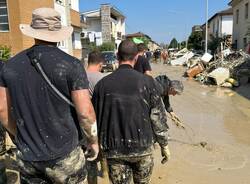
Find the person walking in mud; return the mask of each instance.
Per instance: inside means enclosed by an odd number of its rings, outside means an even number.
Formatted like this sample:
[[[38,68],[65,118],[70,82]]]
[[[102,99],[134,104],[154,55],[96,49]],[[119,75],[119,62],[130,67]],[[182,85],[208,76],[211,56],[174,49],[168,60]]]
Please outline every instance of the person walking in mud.
[[[160,75],[155,78],[159,85],[159,90],[161,94],[163,102],[165,106],[166,111],[170,114],[171,118],[176,125],[178,126],[182,126],[182,125],[178,116],[174,113],[173,109],[170,104],[169,97],[169,95],[175,96],[176,95],[180,95],[183,93],[184,87],[182,82],[178,80],[171,80],[165,75]]]
[[[142,43],[137,45],[138,52],[138,56],[137,61],[134,66],[134,69],[139,72],[147,75],[152,76],[152,71],[149,61],[145,56],[144,53],[145,55],[146,48],[145,44]]]
[[[95,85],[99,82],[98,81],[102,79],[105,75],[102,73],[101,73],[103,62],[104,64],[104,59],[101,54],[101,53],[97,51],[93,51],[89,53],[88,58],[88,64],[87,69],[86,71],[89,82],[89,90],[91,97],[92,97]]]
[[[161,57],[163,61],[163,64],[168,64],[168,51],[165,49],[164,49],[161,54]]]
[[[163,159],[168,160],[170,156],[168,145],[168,131],[167,118],[163,104],[161,99],[161,95],[156,88],[156,83],[152,77],[145,75],[134,70],[133,67],[136,61],[138,50],[136,45],[131,40],[126,40],[121,42],[118,49],[118,58],[120,65],[118,69],[108,76],[99,81],[95,88],[92,100],[97,115],[98,133],[101,150],[107,159],[109,170],[109,177],[113,184],[130,184],[131,180],[136,184],[149,184],[154,164],[152,153],[154,141],[160,143]]]
[[[1,122],[0,123],[0,183],[7,183],[7,178],[5,169],[6,165],[5,167],[4,155],[6,152],[6,131]],[[1,59],[0,62],[0,74],[1,76],[1,71],[4,65],[4,63]]]
[[[105,76],[104,74],[100,72],[102,70],[102,66],[104,61],[104,59],[102,55],[99,51],[93,51],[89,53],[88,58],[88,64],[87,69],[86,71],[89,82],[89,90],[91,97],[92,97],[95,86],[98,82],[100,80]],[[97,171],[98,173],[97,161],[90,161],[92,162],[87,162],[87,166],[88,176],[87,175],[88,184],[97,184]],[[104,177],[108,177],[106,173],[108,172],[105,158],[100,158],[101,165],[103,174]]]
[[[9,60],[3,68],[0,78],[0,120],[4,126],[15,138],[16,145],[18,149],[16,157],[20,172],[21,184],[34,183],[57,183],[64,184],[77,183],[81,184],[86,182],[85,156],[81,147],[79,144],[80,128],[84,130],[88,144],[87,147],[87,159],[92,160],[96,159],[99,150],[97,136],[95,113],[89,96],[87,75],[79,60],[67,54],[56,47],[57,43],[68,38],[72,34],[73,28],[62,26],[60,14],[51,8],[40,8],[32,11],[32,22],[30,25],[22,24],[20,26],[22,33],[35,39],[35,46],[23,51]],[[59,96],[54,88],[57,88],[65,97]],[[54,86],[49,85],[45,74]],[[67,98],[72,102],[72,106],[64,99]]]
[[[0,121],[0,156],[4,153],[6,148],[5,141],[5,135],[6,133],[4,128],[1,123]],[[4,65],[4,62],[0,60],[0,74],[1,76],[1,71]]]

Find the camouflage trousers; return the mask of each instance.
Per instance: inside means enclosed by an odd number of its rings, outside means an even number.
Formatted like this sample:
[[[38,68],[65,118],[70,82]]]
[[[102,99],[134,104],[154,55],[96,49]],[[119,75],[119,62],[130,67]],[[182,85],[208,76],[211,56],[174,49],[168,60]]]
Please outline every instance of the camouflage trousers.
[[[0,155],[4,154],[5,150],[6,150],[6,146],[5,141],[6,132],[4,128],[1,124],[1,121],[0,124]]]
[[[55,161],[50,161],[30,162],[20,159],[21,154],[19,151],[17,154],[17,164],[19,168],[21,180],[21,184],[77,184],[86,184],[86,180],[87,172],[85,166],[85,158],[82,148],[78,147],[69,154],[69,155],[62,159]]]
[[[136,157],[118,158],[107,159],[109,170],[109,177],[113,184],[128,184],[132,183],[132,179],[134,182],[134,184],[149,184],[152,173],[153,167],[154,166],[152,154],[147,156]]]

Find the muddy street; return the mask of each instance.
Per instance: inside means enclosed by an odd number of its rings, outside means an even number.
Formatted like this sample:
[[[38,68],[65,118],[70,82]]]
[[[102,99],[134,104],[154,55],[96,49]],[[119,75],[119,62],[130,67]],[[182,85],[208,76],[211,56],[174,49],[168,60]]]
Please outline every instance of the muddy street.
[[[246,184],[250,183],[250,174],[249,176],[250,165],[249,161],[250,157],[250,101],[246,98],[231,90],[219,88],[212,86],[204,86],[195,81],[183,78],[182,77],[184,71],[184,67],[176,67],[159,64],[153,64],[154,75],[162,74],[166,74],[172,79],[181,79],[186,87],[182,96],[171,97],[171,103],[175,112],[183,121],[186,125],[186,131],[176,128],[169,119],[171,142],[170,140],[171,160],[165,165],[160,164],[161,159],[159,149],[155,152],[155,167],[152,182],[154,184],[164,183],[169,184],[177,183],[190,184],[236,184],[234,183]],[[198,144],[205,141],[207,145],[203,147]],[[249,90],[249,88],[245,88],[241,90]]]
[[[171,97],[171,103],[175,112],[186,125],[186,131],[178,128],[169,120],[170,130],[170,138],[171,160],[166,164],[162,166],[161,161],[160,149],[156,147],[155,156],[155,166],[152,178],[152,184],[233,184],[237,183],[242,184],[250,184],[250,177],[249,173],[250,167],[250,100],[229,89],[224,89],[211,86],[204,86],[195,81],[187,79],[182,77],[185,68],[181,67],[176,67],[159,64],[152,64],[154,75],[164,74],[168,75],[171,79],[178,79],[183,81],[185,88],[184,93],[180,96]],[[9,181],[10,184],[17,183],[17,175],[8,171]],[[240,94],[246,94],[247,86],[239,89]],[[104,184],[109,183],[98,177],[100,183]],[[201,142],[208,143],[203,148],[199,143]]]

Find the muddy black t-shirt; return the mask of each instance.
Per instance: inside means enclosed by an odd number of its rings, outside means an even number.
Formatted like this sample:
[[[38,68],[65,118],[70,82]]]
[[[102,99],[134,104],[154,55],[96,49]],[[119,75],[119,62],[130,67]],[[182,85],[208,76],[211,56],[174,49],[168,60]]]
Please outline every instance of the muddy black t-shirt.
[[[10,93],[13,109],[13,114],[17,124],[17,135],[15,139],[18,148],[21,152],[24,160],[33,161],[43,161],[56,159],[64,157],[69,153],[77,146],[79,141],[78,136],[78,132],[75,124],[78,123],[75,111],[65,102],[60,98],[55,93],[47,84],[40,74],[36,70],[26,55],[27,51],[23,51],[8,61],[3,68],[0,78],[0,86],[7,87]],[[51,81],[66,97],[71,98],[71,91],[83,89],[88,89],[88,83],[86,73],[80,61],[65,53],[56,47],[52,46],[35,46],[34,51],[41,54],[40,64]]]
[[[0,72],[1,74],[1,70],[4,64],[3,61],[0,60]]]
[[[150,71],[152,70],[148,59],[143,56],[139,56],[136,63],[134,67],[135,70],[139,72],[144,74],[146,71]]]

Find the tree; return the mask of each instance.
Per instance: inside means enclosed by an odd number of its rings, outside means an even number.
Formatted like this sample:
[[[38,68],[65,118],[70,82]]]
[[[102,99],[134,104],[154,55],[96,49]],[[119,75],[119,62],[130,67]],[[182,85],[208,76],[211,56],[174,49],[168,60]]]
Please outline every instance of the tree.
[[[183,41],[180,43],[180,47],[181,49],[186,48],[186,41]]]
[[[188,43],[188,47],[189,49],[200,50],[202,49],[202,42],[203,38],[202,36],[202,32],[191,32],[193,33],[189,36]]]
[[[211,54],[216,54],[218,47],[220,47],[220,45],[223,40],[223,38],[211,36],[211,40],[208,45],[208,49],[211,50]]]
[[[169,46],[169,48],[178,48],[178,40],[177,42],[176,38],[173,38],[170,43]]]
[[[101,51],[114,51],[115,49],[115,43],[113,42],[108,42],[104,43],[102,45],[98,46],[98,49]]]
[[[10,47],[4,45],[0,45],[0,60],[5,61],[6,61],[10,58],[11,54],[11,47]]]

